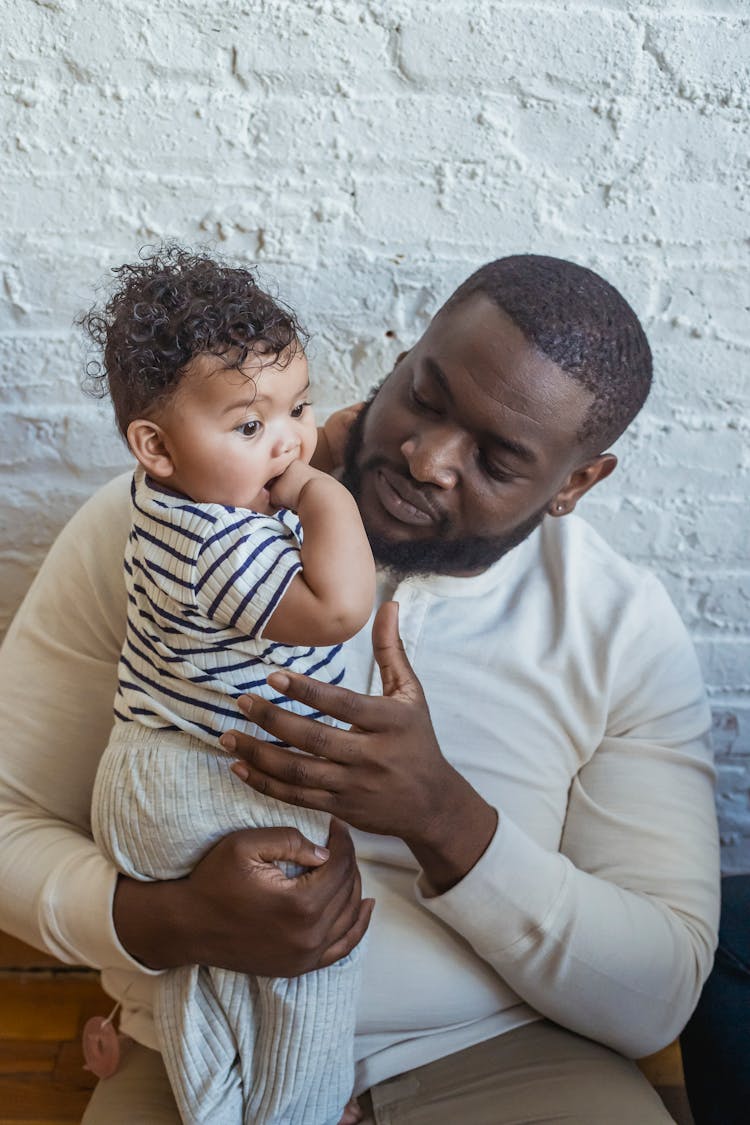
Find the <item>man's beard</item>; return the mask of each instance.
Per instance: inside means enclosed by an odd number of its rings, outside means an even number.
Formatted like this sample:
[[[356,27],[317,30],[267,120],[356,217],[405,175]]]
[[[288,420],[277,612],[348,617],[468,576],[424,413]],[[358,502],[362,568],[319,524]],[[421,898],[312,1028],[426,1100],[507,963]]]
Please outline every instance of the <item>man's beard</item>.
[[[436,534],[428,540],[392,541],[372,531],[367,525],[365,512],[363,518],[365,529],[376,562],[400,577],[415,575],[468,575],[485,570],[528,537],[541,523],[547,509],[546,504],[524,521],[499,536],[469,536],[462,538],[450,538],[450,521],[446,518],[444,522],[436,527]],[[370,472],[388,463],[385,458],[376,454],[368,459],[362,467],[357,464],[366,416],[380,386],[371,394],[352,426],[348,437],[341,480],[360,504],[363,471]]]

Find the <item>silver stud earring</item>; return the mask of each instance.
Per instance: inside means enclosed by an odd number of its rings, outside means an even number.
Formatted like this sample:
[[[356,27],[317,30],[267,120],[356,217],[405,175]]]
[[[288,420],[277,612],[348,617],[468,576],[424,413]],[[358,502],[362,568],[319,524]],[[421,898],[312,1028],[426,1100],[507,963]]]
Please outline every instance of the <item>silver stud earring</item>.
[[[556,506],[556,512],[559,513],[563,512],[564,508],[564,505],[560,503],[559,502]]]

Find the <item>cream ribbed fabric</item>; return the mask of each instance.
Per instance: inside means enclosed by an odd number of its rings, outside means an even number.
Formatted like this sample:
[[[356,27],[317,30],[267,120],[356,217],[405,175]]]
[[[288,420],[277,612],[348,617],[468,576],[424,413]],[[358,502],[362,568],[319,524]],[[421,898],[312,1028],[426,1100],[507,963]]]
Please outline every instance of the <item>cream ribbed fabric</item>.
[[[352,1092],[354,1023],[362,946],[332,967],[292,979],[255,978],[204,966],[185,966],[160,976],[154,1003],[157,1035],[180,1113],[186,1125],[334,1125]],[[240,828],[286,826],[293,822],[312,842],[326,844],[329,818],[325,814],[294,808],[252,792],[230,772],[228,759],[192,736],[121,723],[116,726],[98,772],[93,795],[93,831],[98,844],[122,872],[138,879],[171,879],[185,876],[207,850],[225,834]]]

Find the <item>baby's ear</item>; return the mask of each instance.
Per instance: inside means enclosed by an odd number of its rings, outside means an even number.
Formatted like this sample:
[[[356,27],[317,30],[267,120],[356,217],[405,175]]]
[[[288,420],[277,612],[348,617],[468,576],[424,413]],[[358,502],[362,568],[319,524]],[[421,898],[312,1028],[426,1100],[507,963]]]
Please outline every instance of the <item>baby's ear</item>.
[[[167,479],[173,475],[175,467],[165,439],[165,433],[157,423],[149,419],[134,419],[127,427],[127,440],[131,451],[149,475],[159,480]]]

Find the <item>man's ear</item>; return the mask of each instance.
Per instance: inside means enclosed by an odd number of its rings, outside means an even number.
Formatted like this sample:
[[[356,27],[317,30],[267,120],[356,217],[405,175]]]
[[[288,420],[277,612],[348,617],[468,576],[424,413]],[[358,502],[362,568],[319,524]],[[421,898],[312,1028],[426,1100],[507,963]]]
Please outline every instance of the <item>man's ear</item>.
[[[572,472],[562,488],[556,493],[547,509],[549,514],[553,516],[562,516],[573,511],[581,497],[598,483],[610,475],[614,470],[617,464],[617,457],[611,453],[604,453],[583,464]]]
[[[165,433],[157,423],[149,419],[134,419],[127,427],[127,440],[131,451],[149,475],[158,480],[166,480],[174,474],[175,467],[165,439]]]

